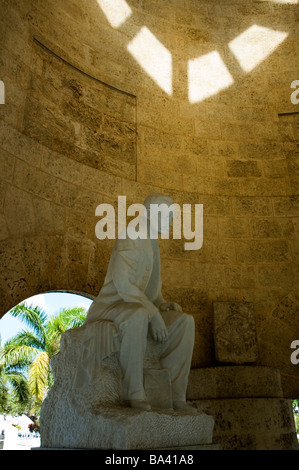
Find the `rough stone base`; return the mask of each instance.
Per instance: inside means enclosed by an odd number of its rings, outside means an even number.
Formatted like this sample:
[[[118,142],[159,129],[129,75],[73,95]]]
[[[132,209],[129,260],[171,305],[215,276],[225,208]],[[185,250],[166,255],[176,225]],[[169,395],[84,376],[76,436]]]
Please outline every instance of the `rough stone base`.
[[[284,399],[281,384],[279,369],[262,366],[239,366],[233,365],[191,370],[190,373],[187,394],[187,398],[197,404],[200,411],[212,415],[215,420],[215,425],[213,437],[213,443],[219,443],[224,450],[271,450],[298,449],[293,414],[290,400]]]
[[[214,418],[205,414],[184,414],[176,412],[162,412],[156,411],[146,412],[124,407],[104,408],[98,414],[86,413],[80,415],[66,399],[65,402],[64,411],[60,417],[56,413],[56,409],[44,409],[43,425],[41,431],[41,448],[64,448],[113,449],[118,450],[176,448],[211,444],[214,424]]]
[[[84,381],[82,386],[76,386],[76,373],[81,357],[84,327],[64,332],[60,345],[60,352],[52,358],[51,363],[55,379],[54,384],[43,403],[40,417],[41,447],[54,448],[116,449],[120,450],[137,449],[173,448],[211,444],[214,422],[213,418],[204,414],[185,414],[168,410],[172,407],[171,385],[168,371],[159,369],[159,349],[153,341],[148,341],[145,357],[144,384],[148,399],[152,407],[152,412],[145,412],[127,407],[121,396],[121,375],[118,359],[116,354],[96,363],[97,371],[96,379]]]
[[[196,399],[231,398],[283,398],[283,393],[281,383],[280,373],[278,369],[264,366],[241,366],[233,365],[231,366],[224,366],[198,369],[194,369],[190,371],[187,393],[187,399],[191,400]]]
[[[236,398],[228,399],[199,400],[195,402],[200,412],[214,416],[215,424],[213,436],[213,443],[220,444],[222,450],[299,450],[291,405],[291,401],[287,399],[271,398]]]

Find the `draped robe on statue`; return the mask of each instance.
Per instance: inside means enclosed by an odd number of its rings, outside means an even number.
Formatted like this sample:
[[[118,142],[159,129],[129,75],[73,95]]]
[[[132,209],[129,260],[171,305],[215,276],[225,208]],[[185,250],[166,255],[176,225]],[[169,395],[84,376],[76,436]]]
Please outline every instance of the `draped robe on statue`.
[[[96,376],[99,362],[113,353],[118,351],[121,370],[123,375],[122,384],[124,399],[134,399],[141,400],[146,399],[143,384],[143,362],[151,320],[164,300],[161,292],[160,253],[157,239],[117,239],[112,252],[105,280],[102,288],[90,307],[85,321],[84,344],[80,363],[77,372],[75,384],[78,388],[85,382]],[[161,368],[169,370],[174,400],[185,401],[186,392],[194,342],[194,322],[193,317],[177,310],[170,310],[161,313],[168,331],[168,339],[162,343],[162,349],[160,359]]]

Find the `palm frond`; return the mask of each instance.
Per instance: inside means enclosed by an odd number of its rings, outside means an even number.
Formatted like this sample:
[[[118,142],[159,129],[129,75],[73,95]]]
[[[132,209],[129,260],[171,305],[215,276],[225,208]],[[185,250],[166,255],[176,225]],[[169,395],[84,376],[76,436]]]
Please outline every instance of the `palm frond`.
[[[24,321],[29,329],[20,331],[17,335],[6,342],[3,348],[0,347],[0,368],[6,376],[13,389],[16,389],[15,395],[17,400],[25,399],[27,392],[30,396],[35,398],[37,407],[41,404],[46,388],[53,386],[53,376],[50,367],[50,358],[59,351],[61,335],[68,329],[82,326],[86,317],[86,313],[85,309],[80,307],[63,309],[56,315],[48,319],[46,313],[38,307],[32,306],[22,303],[10,311],[11,315]],[[28,373],[27,383],[28,387],[27,391],[22,378],[21,372]]]
[[[18,318],[26,324],[29,328],[33,330],[38,337],[39,337],[41,342],[46,343],[46,335],[45,328],[47,321],[47,316],[46,312],[41,309],[40,307],[32,305],[28,305],[24,302],[19,304],[10,311],[10,313],[13,317]]]
[[[70,328],[77,328],[82,326],[86,318],[87,312],[84,308],[80,307],[73,309],[72,310],[70,321]]]
[[[62,334],[68,329],[82,326],[85,320],[86,316],[86,310],[82,307],[77,307],[73,308],[65,308],[61,310],[58,314],[53,317],[51,317],[48,323],[48,330],[55,330]]]
[[[37,336],[32,332],[28,330],[21,330],[20,332],[16,334],[13,338],[9,339],[5,344],[3,349],[6,350],[7,346],[11,344],[21,346],[26,346],[42,350],[44,346],[43,340],[42,342],[38,336]]]
[[[23,374],[19,372],[12,371],[8,371],[6,374],[7,378],[11,384],[14,390],[18,400],[22,403],[26,403],[29,399],[29,391],[27,381]]]
[[[9,394],[8,395],[8,390],[7,386],[4,383],[0,382],[0,411],[1,413],[5,413]]]
[[[36,358],[33,362],[30,369],[28,383],[30,392],[37,397],[38,400],[42,401],[45,387],[46,387],[49,370],[50,364],[50,358],[46,352],[40,352]]]
[[[9,341],[5,343],[3,356],[4,360],[5,367],[18,368],[22,368],[29,365],[37,354],[38,350],[33,346],[29,344],[23,344],[13,340],[9,340]]]

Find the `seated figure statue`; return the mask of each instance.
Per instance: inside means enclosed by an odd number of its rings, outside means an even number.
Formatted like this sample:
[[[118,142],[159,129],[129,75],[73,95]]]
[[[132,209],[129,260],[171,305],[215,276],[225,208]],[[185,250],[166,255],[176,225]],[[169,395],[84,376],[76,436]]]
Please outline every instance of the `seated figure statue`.
[[[105,280],[102,288],[89,309],[85,322],[87,324],[101,320],[107,320],[113,323],[120,333],[119,361],[122,374],[122,381],[123,397],[131,407],[146,410],[152,409],[145,394],[143,382],[143,366],[148,334],[161,345],[160,366],[169,371],[172,391],[173,409],[188,412],[196,412],[196,409],[186,403],[186,393],[194,343],[194,320],[192,316],[184,313],[179,305],[173,302],[169,303],[164,300],[161,291],[160,255],[157,238],[152,238],[150,234],[169,233],[173,217],[167,217],[166,222],[162,217],[154,227],[150,215],[150,205],[155,204],[172,204],[172,199],[163,195],[149,195],[144,202],[147,215],[146,225],[147,229],[147,238],[127,239],[117,238],[111,256]]]

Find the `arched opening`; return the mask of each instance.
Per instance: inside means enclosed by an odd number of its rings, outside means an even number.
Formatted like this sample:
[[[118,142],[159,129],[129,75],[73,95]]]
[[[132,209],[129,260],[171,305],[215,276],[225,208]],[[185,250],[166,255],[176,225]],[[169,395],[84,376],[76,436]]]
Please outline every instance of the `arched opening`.
[[[55,315],[63,309],[67,308],[82,307],[87,310],[92,301],[91,296],[83,295],[83,293],[64,291],[55,291],[51,292],[48,292],[35,295],[24,300],[21,304],[24,303],[37,306],[44,310],[48,317]],[[0,320],[0,336],[2,344],[19,332],[24,327],[24,323],[18,318],[12,316],[9,310]]]
[[[24,450],[40,446],[39,425],[39,414],[42,401],[53,384],[53,379],[50,362],[52,356],[59,351],[60,338],[64,330],[81,325],[83,322],[92,299],[80,293],[55,291],[35,295],[24,300],[4,315],[0,320],[0,448],[7,450]]]

